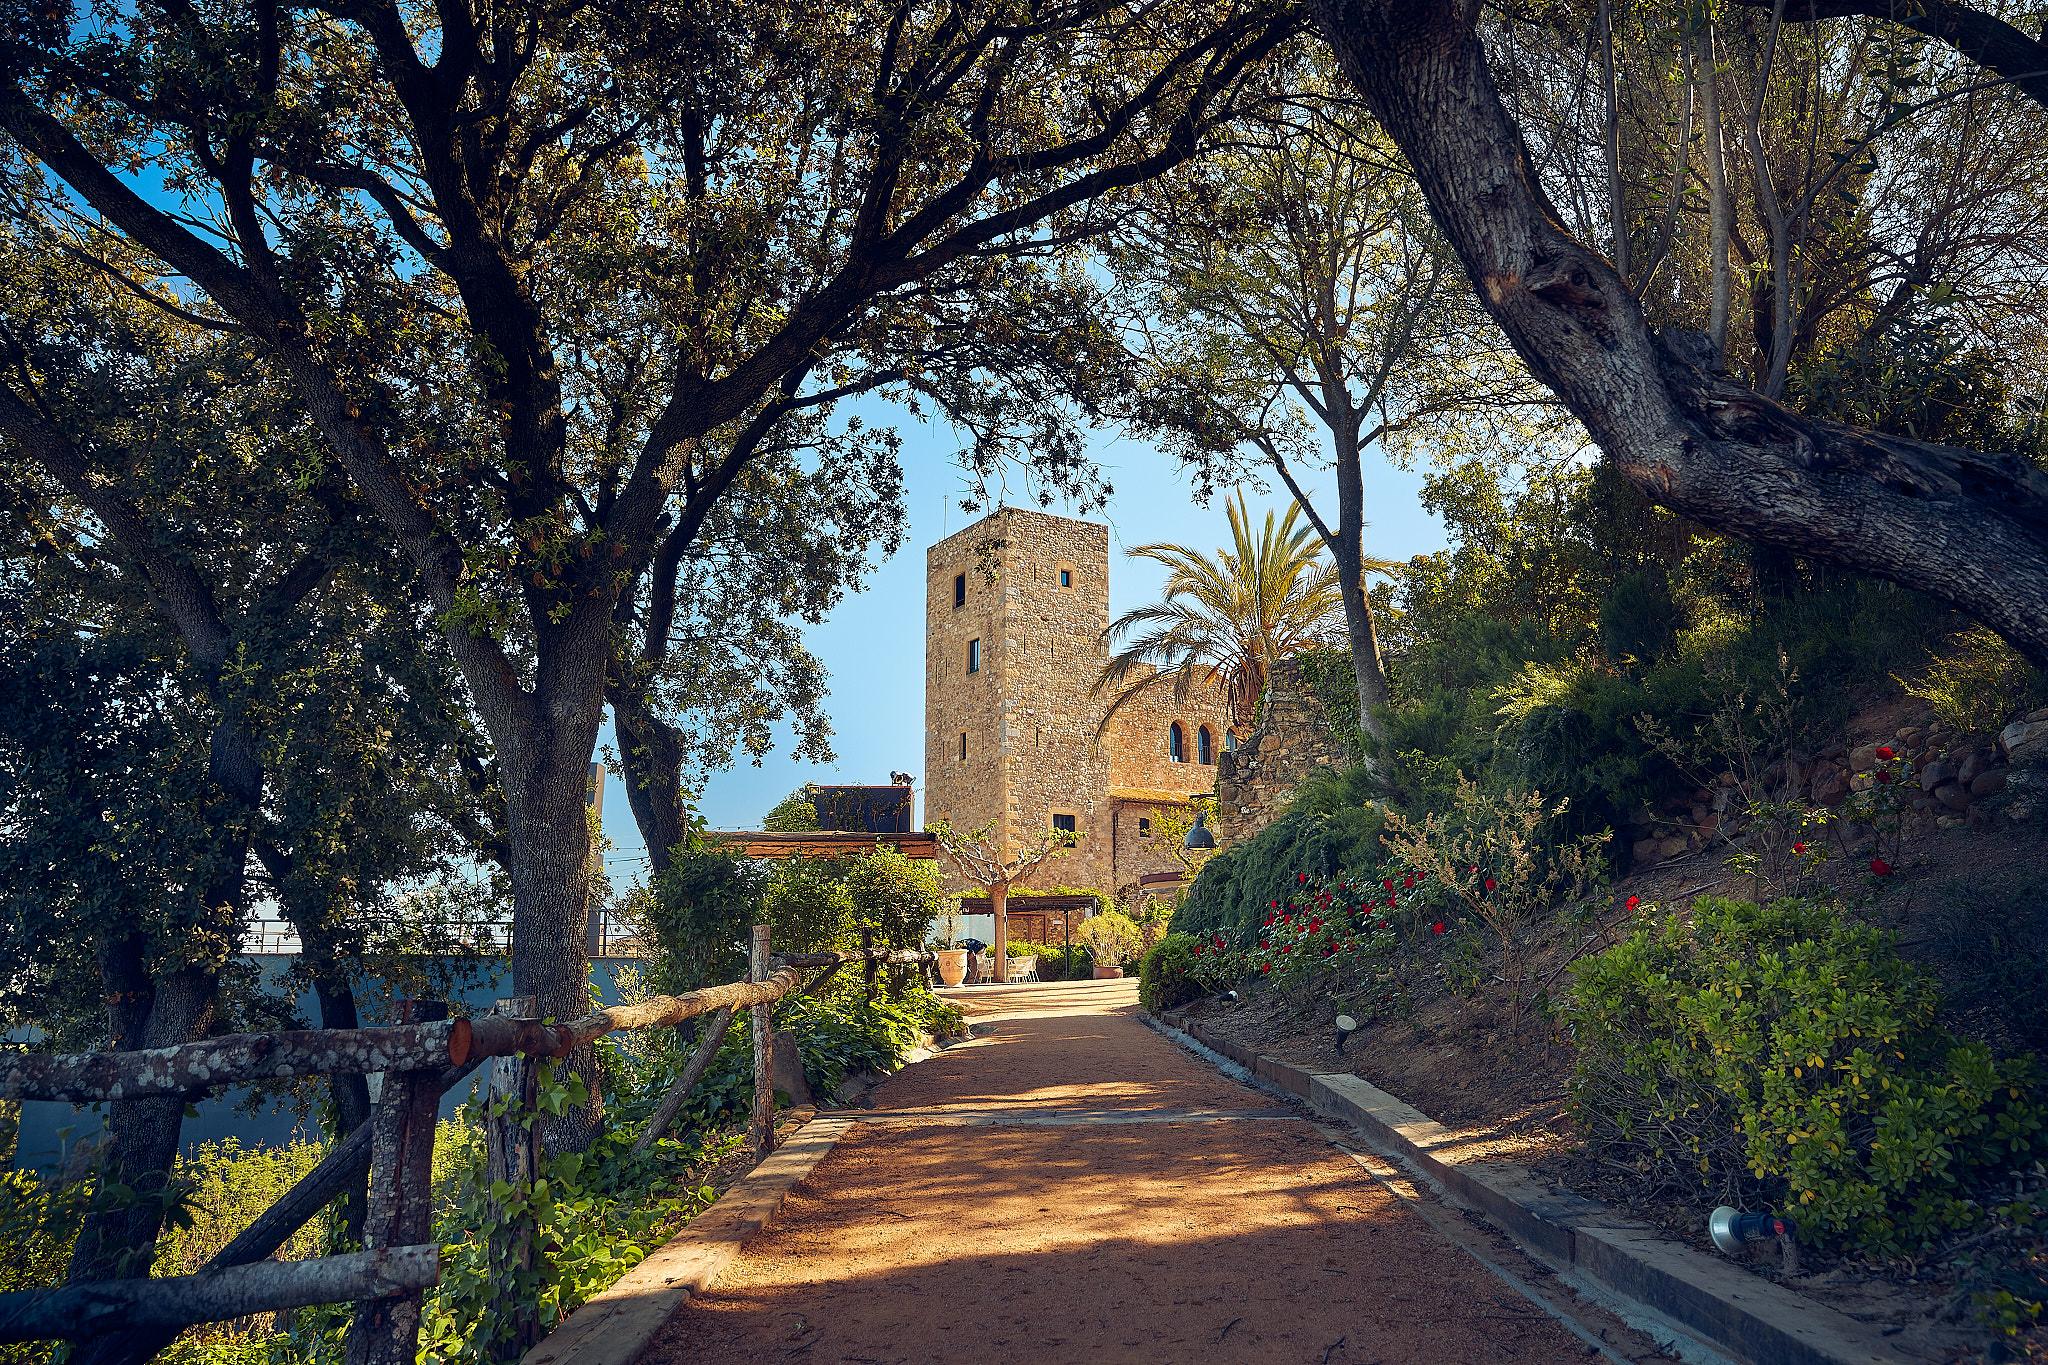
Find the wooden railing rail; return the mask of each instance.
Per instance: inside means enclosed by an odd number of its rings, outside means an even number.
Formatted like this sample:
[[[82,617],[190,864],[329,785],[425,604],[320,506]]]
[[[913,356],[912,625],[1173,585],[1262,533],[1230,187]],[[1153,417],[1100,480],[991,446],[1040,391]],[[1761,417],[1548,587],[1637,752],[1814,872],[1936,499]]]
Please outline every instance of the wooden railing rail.
[[[439,1097],[493,1058],[487,1089],[487,1165],[493,1182],[530,1183],[539,1162],[533,1115],[538,1061],[567,1056],[610,1033],[664,1027],[713,1014],[689,1062],[635,1145],[643,1151],[664,1135],[714,1057],[735,1013],[748,1009],[753,1023],[756,1087],[749,1131],[759,1151],[774,1145],[775,1099],[769,1080],[773,1003],[820,986],[846,964],[909,966],[930,968],[936,957],[926,950],[833,951],[769,957],[766,928],[756,928],[748,980],[598,1010],[561,1023],[531,1018],[531,1000],[502,1000],[489,1015],[451,1020],[438,1002],[401,1002],[401,1023],[370,1028],[230,1035],[167,1048],[69,1055],[0,1053],[0,1099],[111,1102],[203,1092],[262,1081],[350,1074],[383,1075],[372,1117],[338,1141],[321,1162],[192,1275],[95,1282],[0,1294],[0,1342],[121,1336],[119,1358],[144,1361],[190,1325],[326,1303],[357,1304],[347,1346],[349,1365],[414,1365],[423,1291],[439,1279],[439,1249],[431,1240],[431,1164]],[[363,1251],[289,1263],[268,1260],[326,1205],[358,1185],[367,1170],[370,1180]],[[507,1216],[490,1228],[493,1265],[522,1268],[535,1253],[531,1220]],[[538,1315],[505,1306],[512,1328],[501,1359],[516,1360],[538,1333]]]

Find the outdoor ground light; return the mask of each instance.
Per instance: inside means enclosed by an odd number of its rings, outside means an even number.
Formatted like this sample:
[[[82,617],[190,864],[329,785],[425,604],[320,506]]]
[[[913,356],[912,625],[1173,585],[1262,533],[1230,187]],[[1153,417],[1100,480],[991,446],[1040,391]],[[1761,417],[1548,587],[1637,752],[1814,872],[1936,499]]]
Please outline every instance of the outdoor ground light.
[[[1358,1022],[1349,1014],[1338,1014],[1335,1020],[1335,1048],[1340,1055],[1344,1050],[1349,1037],[1358,1027]]]
[[[1732,1257],[1740,1257],[1746,1243],[1759,1239],[1784,1237],[1790,1234],[1783,1220],[1770,1213],[1742,1213],[1729,1206],[1719,1206],[1709,1215],[1708,1226],[1711,1239],[1719,1250]]]

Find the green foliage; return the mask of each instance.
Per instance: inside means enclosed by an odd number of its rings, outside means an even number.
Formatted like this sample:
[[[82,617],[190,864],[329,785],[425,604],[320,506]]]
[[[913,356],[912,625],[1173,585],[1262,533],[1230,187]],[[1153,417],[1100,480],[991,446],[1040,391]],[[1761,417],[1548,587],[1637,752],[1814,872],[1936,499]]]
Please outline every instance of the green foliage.
[[[805,785],[784,798],[764,816],[761,827],[765,832],[801,832],[816,831],[821,827],[812,787]]]
[[[1814,1241],[1888,1254],[1914,1251],[1981,1218],[1973,1196],[1986,1179],[2028,1160],[2042,1148],[2042,1116],[2030,1063],[1998,1061],[1983,1044],[1957,1040],[1935,1025],[1936,992],[1879,931],[1847,920],[1834,906],[1792,899],[1768,905],[1701,898],[1687,923],[1675,916],[1644,925],[1620,945],[1577,965],[1562,1016],[1577,1045],[1571,1100],[1590,1141],[1646,1187],[1779,1207]]]
[[[1286,811],[1253,838],[1236,843],[1209,859],[1193,882],[1174,922],[1181,930],[1197,934],[1218,929],[1235,936],[1250,927],[1264,908],[1293,894],[1299,873],[1321,880],[1347,869],[1377,866],[1385,811],[1372,795],[1376,784],[1362,766],[1304,782]]]
[[[1973,626],[1957,634],[1943,651],[1935,656],[1919,679],[1907,685],[1907,691],[1930,702],[1937,717],[1963,736],[1992,736],[2015,716],[2048,701],[2048,678],[1985,626]]]
[[[1084,980],[1091,978],[1094,961],[1093,954],[1085,943],[1075,942],[1070,947],[1060,943],[1041,945],[1038,955],[1037,971],[1041,981]]]
[[[1617,662],[1629,659],[1651,661],[1665,656],[1675,643],[1679,611],[1666,574],[1658,567],[1620,574],[1601,600],[1598,621],[1599,642],[1606,657]]]
[[[675,992],[744,976],[746,965],[746,945],[751,925],[760,921],[766,879],[760,865],[703,837],[695,830],[664,874],[656,879],[647,913],[647,926],[659,949],[650,968],[651,983],[658,991]]]
[[[1166,935],[1145,954],[1140,965],[1140,1001],[1145,1009],[1155,1012],[1174,1008],[1192,1001],[1204,993],[1204,986],[1195,973],[1200,960],[1196,950],[1200,941],[1190,934],[1174,932]]]
[[[800,857],[783,859],[771,864],[766,874],[761,914],[770,931],[770,943],[777,952],[808,952],[851,947],[857,940],[853,905],[841,860]]]
[[[1112,910],[1087,918],[1075,932],[1075,938],[1089,948],[1095,963],[1106,966],[1119,966],[1129,961],[1143,950],[1143,935],[1138,925],[1120,912]]]
[[[844,880],[853,911],[853,928],[870,933],[877,948],[908,948],[920,946],[934,921],[945,911],[949,898],[943,893],[936,860],[910,858],[897,849],[878,844],[873,851],[845,860]]]

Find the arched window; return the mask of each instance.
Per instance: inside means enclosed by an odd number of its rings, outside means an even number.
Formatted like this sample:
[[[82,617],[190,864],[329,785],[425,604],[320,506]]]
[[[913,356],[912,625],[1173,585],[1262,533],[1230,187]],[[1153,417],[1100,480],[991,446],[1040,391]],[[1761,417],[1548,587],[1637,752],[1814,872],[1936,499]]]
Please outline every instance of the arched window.
[[[1197,744],[1199,764],[1209,765],[1215,762],[1212,733],[1206,725],[1198,728]]]
[[[1237,737],[1234,732],[1225,732],[1224,749],[1226,753],[1234,753],[1238,747],[1238,742]]]
[[[1169,726],[1168,745],[1170,761],[1177,763],[1186,762],[1184,730],[1177,721]]]

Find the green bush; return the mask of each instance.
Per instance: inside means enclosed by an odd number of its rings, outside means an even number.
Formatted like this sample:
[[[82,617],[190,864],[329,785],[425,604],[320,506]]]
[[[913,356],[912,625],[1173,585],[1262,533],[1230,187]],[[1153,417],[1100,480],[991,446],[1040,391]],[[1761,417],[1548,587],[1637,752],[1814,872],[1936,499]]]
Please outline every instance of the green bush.
[[[1157,1012],[1186,1004],[1204,994],[1204,988],[1194,975],[1198,962],[1194,949],[1199,941],[1191,934],[1175,932],[1166,935],[1145,954],[1141,962],[1139,991],[1141,1004],[1149,1011]]]
[[[1937,717],[1964,735],[1993,735],[2016,715],[2037,706],[2048,696],[2048,679],[1988,628],[1978,625],[1961,632],[1934,658],[1920,681],[1908,686],[1909,693],[1929,701]]]
[[[1377,866],[1384,813],[1372,799],[1373,781],[1361,767],[1303,782],[1287,810],[1253,838],[1234,844],[1208,860],[1188,891],[1185,904],[1174,914],[1175,928],[1194,934],[1219,931],[1241,938],[1270,904],[1294,894],[1299,873],[1319,881],[1355,868]]]
[[[1999,1061],[1983,1044],[1958,1040],[1935,1026],[1936,993],[1930,981],[1901,959],[1886,934],[1847,920],[1832,906],[1790,899],[1769,904],[1701,898],[1688,921],[1670,916],[1576,967],[1563,1015],[1577,1046],[1571,1101],[1590,1144],[1652,1189],[1778,1207],[1813,1241],[1886,1255],[1918,1250],[1981,1216],[1971,1197],[1980,1184],[2041,1150],[2042,1118],[2030,1062]]]

